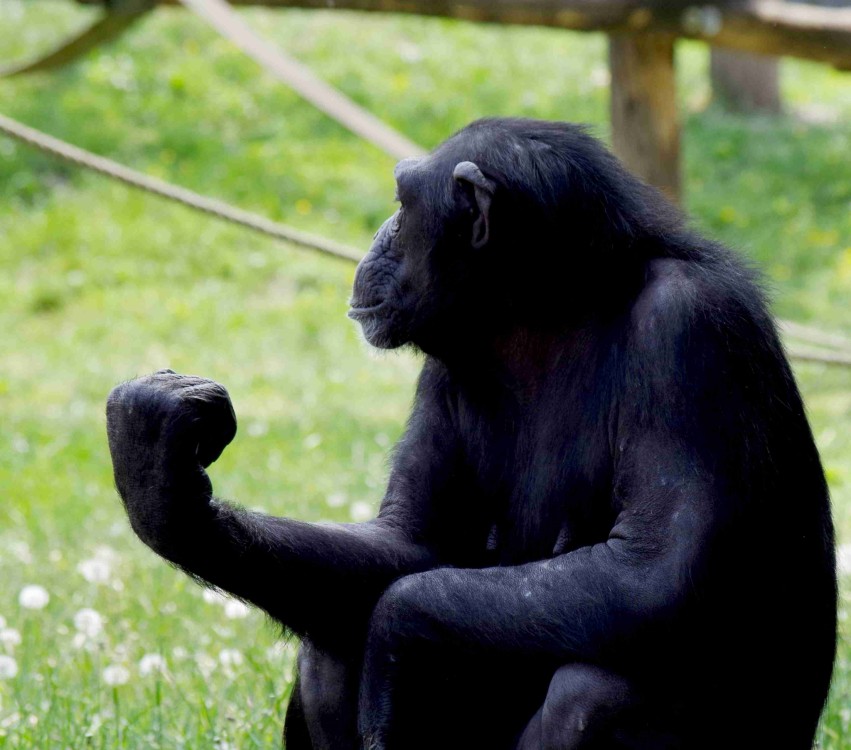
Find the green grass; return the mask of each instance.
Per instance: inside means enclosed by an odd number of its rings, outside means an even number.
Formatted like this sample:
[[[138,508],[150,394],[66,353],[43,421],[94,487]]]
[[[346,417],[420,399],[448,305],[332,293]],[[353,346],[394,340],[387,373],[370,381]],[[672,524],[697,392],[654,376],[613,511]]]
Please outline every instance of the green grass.
[[[344,316],[352,267],[288,248],[72,169],[0,137],[0,489],[0,617],[0,653],[16,659],[18,676],[0,680],[0,748],[266,748],[277,743],[292,672],[293,643],[277,649],[275,629],[254,612],[238,619],[148,552],[130,533],[112,486],[102,413],[105,396],[115,382],[165,366],[218,378],[230,388],[240,420],[240,435],[212,471],[218,494],[272,512],[310,519],[348,519],[381,498],[387,453],[405,418],[418,365],[413,356],[369,352]],[[0,82],[0,111],[135,167],[270,216],[363,247],[392,204],[392,160],[317,113],[188,15],[160,10],[117,43],[56,74]],[[778,313],[835,330],[851,331],[851,128],[851,79],[818,65],[785,62],[783,89],[794,115],[781,119],[731,117],[706,106],[706,50],[685,44],[679,52],[689,207],[700,227],[740,249],[767,271]],[[481,115],[514,114],[589,122],[606,137],[605,40],[600,36],[330,12],[250,12],[248,20],[335,85],[427,147]],[[851,372],[801,364],[797,369],[830,481],[840,538],[851,543]],[[65,2],[0,0],[0,49],[7,60],[44,48],[92,14]],[[851,748],[851,649],[843,642],[822,741],[827,749]],[[88,607],[104,617],[104,631],[88,640],[77,634],[74,615]],[[18,593],[29,583],[45,587],[51,599],[43,610],[21,608]],[[139,660],[153,652],[167,659],[166,673],[141,674]],[[103,670],[112,664],[128,669],[127,684],[105,685]],[[754,721],[783,721],[783,716],[754,716]],[[848,611],[851,588],[845,587],[843,611]]]

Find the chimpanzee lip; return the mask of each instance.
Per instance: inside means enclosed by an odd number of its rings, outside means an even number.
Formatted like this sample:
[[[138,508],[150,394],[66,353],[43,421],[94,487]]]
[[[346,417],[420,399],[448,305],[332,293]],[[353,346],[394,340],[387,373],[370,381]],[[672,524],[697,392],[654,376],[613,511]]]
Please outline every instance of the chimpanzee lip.
[[[353,302],[350,309],[347,314],[351,319],[358,320],[376,315],[378,314],[385,305],[385,301],[383,301],[374,305],[367,306],[363,306],[356,304]]]

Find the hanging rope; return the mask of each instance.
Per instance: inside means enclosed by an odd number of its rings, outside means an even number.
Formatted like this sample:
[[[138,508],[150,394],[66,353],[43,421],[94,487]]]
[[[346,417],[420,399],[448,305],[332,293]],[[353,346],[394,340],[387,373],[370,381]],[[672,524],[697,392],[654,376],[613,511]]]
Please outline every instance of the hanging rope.
[[[355,249],[296,229],[192,191],[137,172],[115,162],[79,148],[40,132],[0,114],[0,133],[81,167],[106,176],[130,186],[168,199],[194,209],[274,238],[356,263],[362,254]]]
[[[19,75],[52,70],[66,65],[83,56],[96,47],[119,36],[138,19],[153,8],[154,2],[147,0],[114,4],[110,11],[86,28],[44,55],[37,58],[0,66],[0,78],[11,77]]]
[[[823,331],[819,329],[784,319],[780,323],[782,331],[791,338],[797,338],[814,345],[842,351],[851,358],[851,339],[835,333]]]
[[[228,39],[275,77],[351,132],[368,141],[395,158],[404,158],[425,153],[422,148],[357,104],[314,74],[309,68],[298,61],[285,55],[256,34],[224,0],[179,0],[179,2]]]
[[[830,364],[851,367],[851,353],[836,352],[820,349],[805,347],[791,346],[787,348],[790,356],[794,359],[801,361],[805,361],[826,364]]]

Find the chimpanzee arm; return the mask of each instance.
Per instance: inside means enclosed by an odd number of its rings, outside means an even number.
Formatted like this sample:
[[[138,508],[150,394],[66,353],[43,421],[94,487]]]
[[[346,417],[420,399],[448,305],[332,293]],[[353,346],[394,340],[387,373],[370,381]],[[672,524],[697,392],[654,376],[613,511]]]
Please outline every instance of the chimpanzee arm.
[[[309,523],[245,511],[214,498],[205,468],[217,458],[236,433],[235,418],[225,389],[214,382],[166,371],[120,385],[110,395],[107,407],[108,432],[116,483],[132,525],[139,537],[159,554],[196,577],[258,605],[297,634],[310,636],[317,644],[364,637],[369,614],[384,589],[399,576],[430,568],[436,563],[427,536],[432,509],[431,496],[451,473],[453,441],[426,372],[422,377],[410,423],[397,451],[387,495],[378,518],[363,524]]]
[[[769,378],[786,368],[768,333],[755,327],[738,361],[729,351],[737,345],[695,316],[681,320],[675,312],[660,317],[647,313],[618,373],[612,373],[621,387],[611,433],[614,468],[612,505],[619,511],[607,541],[548,560],[512,567],[477,569],[439,569],[408,576],[393,584],[378,603],[370,625],[361,691],[360,730],[368,748],[383,748],[392,723],[395,675],[404,668],[404,654],[429,643],[492,654],[545,660],[555,666],[574,660],[612,664],[624,657],[668,646],[665,634],[682,633],[684,615],[706,578],[710,549],[735,506],[749,503],[744,475],[764,458],[765,437],[751,425],[768,425],[765,413],[749,412],[759,400],[752,373]]]

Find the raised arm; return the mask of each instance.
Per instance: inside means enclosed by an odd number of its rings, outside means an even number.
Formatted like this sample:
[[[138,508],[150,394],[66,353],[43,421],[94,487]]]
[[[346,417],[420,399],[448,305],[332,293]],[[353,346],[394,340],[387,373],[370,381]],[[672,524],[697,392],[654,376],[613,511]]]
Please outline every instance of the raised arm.
[[[362,638],[373,606],[386,587],[399,576],[431,568],[436,562],[427,537],[432,498],[450,472],[453,444],[440,412],[426,402],[429,391],[421,385],[409,427],[395,460],[390,486],[381,517],[362,524],[309,523],[249,512],[214,498],[206,470],[236,434],[236,419],[225,388],[209,380],[162,371],[116,387],[107,402],[107,425],[116,483],[134,531],[153,550],[191,575],[259,606],[296,633],[320,643],[343,637]]]

